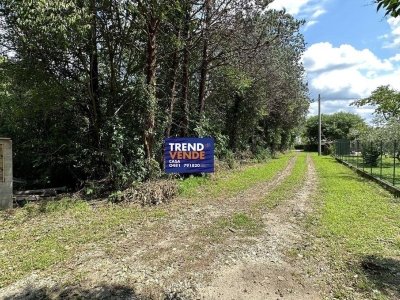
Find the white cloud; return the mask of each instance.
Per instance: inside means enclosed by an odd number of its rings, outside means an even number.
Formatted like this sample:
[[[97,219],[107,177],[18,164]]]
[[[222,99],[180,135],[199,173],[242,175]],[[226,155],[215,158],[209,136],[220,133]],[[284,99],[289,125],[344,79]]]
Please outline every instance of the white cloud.
[[[331,69],[347,69],[354,67],[363,70],[380,70],[389,71],[393,69],[392,63],[388,60],[381,60],[377,57],[368,49],[360,50],[355,49],[353,46],[345,44],[335,48],[333,45],[327,42],[314,44],[304,53],[303,60],[304,64],[308,72],[316,72],[327,71]]]
[[[369,96],[371,92],[379,86],[384,85],[389,85],[400,90],[400,54],[388,59],[380,59],[368,49],[357,49],[350,45],[343,45],[336,47],[329,43],[317,43],[308,48],[304,54],[302,60],[308,75],[310,91],[313,96],[320,93],[323,99],[329,99],[329,102],[325,102],[323,109],[330,113],[342,110],[358,113],[369,120],[371,119],[372,108],[363,108],[349,107],[350,98],[358,99]],[[315,113],[315,104],[312,104],[310,112],[311,114]]]
[[[316,9],[312,15],[311,18],[314,19],[315,19],[321,16],[326,13],[326,10],[325,10],[321,8],[316,8]]]
[[[373,117],[374,108],[370,107],[360,107],[360,108],[353,106],[349,105],[354,101],[350,100],[326,100],[322,99],[321,104],[321,110],[323,114],[330,114],[342,111],[354,113],[360,115],[364,119],[369,122],[371,122]],[[313,102],[310,106],[309,115],[318,115],[318,102]]]
[[[306,30],[312,26],[318,23],[319,22],[315,20],[311,20],[311,21],[306,22],[304,29]]]
[[[304,28],[306,30],[310,27],[318,23],[318,18],[327,12],[324,8],[324,4],[328,1],[326,0],[276,0],[269,5],[269,9],[274,9],[279,10],[284,9],[290,14],[296,17],[306,20],[306,24]]]
[[[384,45],[384,48],[396,48],[400,47],[400,18],[396,18],[392,17],[387,20],[391,30],[391,34],[386,34],[380,37],[381,38],[387,41]]]
[[[290,14],[294,15],[298,15],[301,9],[311,2],[311,0],[276,0],[270,4],[269,8],[278,10],[285,9]]]
[[[400,54],[396,54],[395,56],[390,58],[390,61],[396,62],[400,62]]]
[[[350,45],[343,45],[336,47],[326,42],[314,44],[306,50],[303,56],[303,62],[309,77],[311,88],[319,92],[327,93],[344,97],[365,97],[369,95],[373,89],[380,85],[390,84],[400,89],[400,81],[398,80],[400,73],[400,67],[397,63],[400,59],[400,54],[388,59],[380,59],[368,49],[359,50]]]

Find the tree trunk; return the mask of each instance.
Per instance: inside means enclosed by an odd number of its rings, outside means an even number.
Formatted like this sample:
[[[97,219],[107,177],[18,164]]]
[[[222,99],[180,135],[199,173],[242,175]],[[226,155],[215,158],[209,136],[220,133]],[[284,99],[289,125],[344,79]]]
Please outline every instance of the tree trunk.
[[[243,98],[237,91],[235,94],[233,107],[231,109],[231,113],[228,115],[227,124],[229,135],[229,147],[233,150],[231,151],[236,151],[237,147],[238,132],[238,128],[240,113],[240,109],[242,104]]]
[[[90,4],[90,8],[92,13],[91,28],[90,49],[89,60],[90,58],[90,74],[89,93],[91,102],[90,109],[91,122],[90,127],[91,134],[93,146],[98,149],[100,148],[100,138],[101,114],[99,90],[99,72],[97,40],[97,13],[96,2],[95,0],[91,0]]]
[[[211,21],[211,0],[205,0],[205,17],[203,33],[203,39],[202,60],[200,73],[199,92],[198,102],[199,108],[199,119],[201,120],[204,114],[205,104],[206,83],[207,79],[209,60],[208,56],[209,38],[209,29]]]
[[[148,89],[149,95],[149,100],[147,104],[145,120],[144,138],[145,152],[147,160],[154,159],[154,149],[155,123],[156,95],[156,37],[158,28],[159,20],[153,16],[149,16],[147,27],[148,34],[147,41],[147,50],[146,73],[146,81]]]
[[[165,137],[170,137],[171,133],[172,126],[173,120],[173,116],[174,108],[176,100],[176,92],[177,78],[179,66],[179,51],[178,46],[173,53],[171,61],[172,61],[172,70],[171,75],[170,90],[170,94],[168,106],[167,111],[167,125],[165,133]],[[176,35],[179,41],[180,35],[180,31],[178,28]]]
[[[182,111],[181,132],[182,136],[188,136],[189,132],[189,55],[190,57],[189,48],[189,43],[190,35],[189,37],[190,25],[190,11],[188,7],[187,9],[185,19],[184,32],[185,46],[183,51],[182,74]]]

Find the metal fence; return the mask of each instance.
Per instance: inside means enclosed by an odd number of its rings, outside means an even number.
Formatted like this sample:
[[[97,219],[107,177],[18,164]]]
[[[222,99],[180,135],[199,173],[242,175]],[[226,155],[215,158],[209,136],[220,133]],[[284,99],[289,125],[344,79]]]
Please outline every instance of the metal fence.
[[[363,142],[356,140],[352,141],[348,140],[339,140],[335,142],[333,154],[337,158],[353,166],[354,167],[382,180],[395,187],[400,187],[400,141],[380,142]]]

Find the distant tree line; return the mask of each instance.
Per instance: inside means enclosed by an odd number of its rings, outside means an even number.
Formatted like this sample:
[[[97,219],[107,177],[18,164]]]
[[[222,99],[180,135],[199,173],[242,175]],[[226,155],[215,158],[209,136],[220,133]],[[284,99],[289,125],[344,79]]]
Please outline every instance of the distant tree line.
[[[382,154],[388,154],[396,157],[400,162],[400,92],[389,86],[380,86],[372,92],[370,96],[354,102],[353,105],[360,107],[365,106],[371,106],[375,109],[374,113],[375,117],[374,122],[374,126],[370,126],[365,130],[361,131],[358,137],[361,143],[372,158],[371,164],[377,165],[377,159]]]
[[[322,114],[321,118],[322,122],[321,126],[322,132],[322,139],[324,143],[333,144],[336,140],[345,139],[353,139],[358,137],[360,133],[366,131],[368,127],[364,120],[359,115],[347,112],[338,112],[331,114]],[[319,121],[318,116],[311,116],[306,120],[303,133],[303,141],[307,150],[317,151],[318,147],[318,127]],[[329,153],[329,146],[323,148]]]
[[[283,11],[268,10],[268,1],[222,0],[62,0],[24,1],[0,0],[1,43],[2,57],[0,63],[0,134],[13,138],[15,150],[15,175],[38,185],[66,184],[76,186],[88,180],[100,180],[112,188],[119,188],[137,180],[143,180],[160,175],[162,167],[162,141],[165,136],[214,136],[217,144],[216,155],[220,157],[246,151],[256,154],[267,149],[272,152],[288,149],[293,143],[299,126],[305,118],[309,105],[303,67],[300,61],[305,45],[300,29],[303,23]]]

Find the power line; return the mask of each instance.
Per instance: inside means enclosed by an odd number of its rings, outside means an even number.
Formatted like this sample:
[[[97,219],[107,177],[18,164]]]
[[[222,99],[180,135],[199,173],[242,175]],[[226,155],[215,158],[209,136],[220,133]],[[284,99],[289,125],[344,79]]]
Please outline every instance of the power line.
[[[321,100],[332,101],[350,100],[358,100],[363,98],[361,97],[337,97],[333,98],[321,98]],[[317,102],[319,100],[317,99],[313,99],[312,98],[313,102]]]

